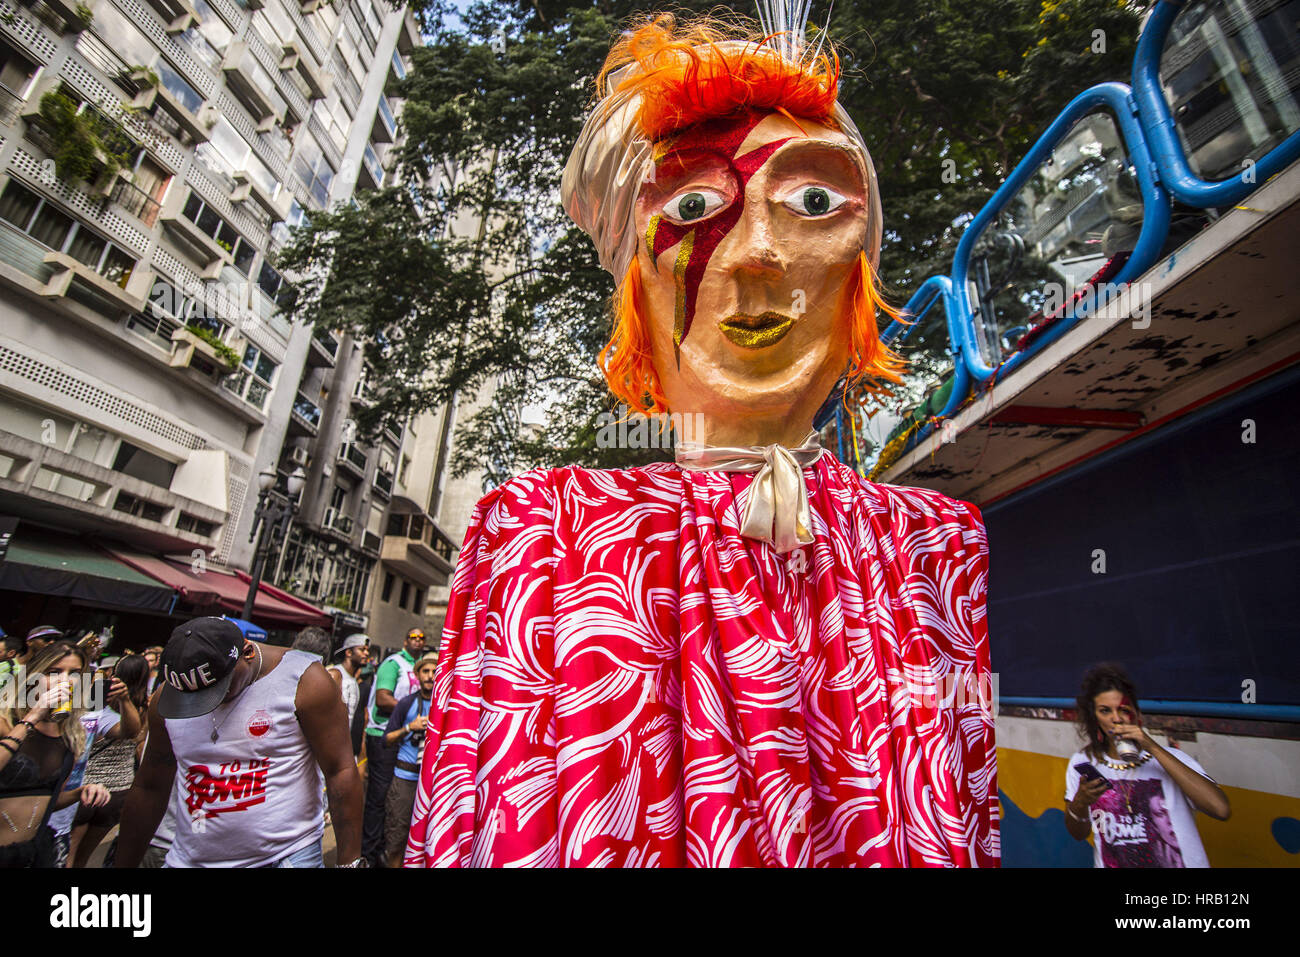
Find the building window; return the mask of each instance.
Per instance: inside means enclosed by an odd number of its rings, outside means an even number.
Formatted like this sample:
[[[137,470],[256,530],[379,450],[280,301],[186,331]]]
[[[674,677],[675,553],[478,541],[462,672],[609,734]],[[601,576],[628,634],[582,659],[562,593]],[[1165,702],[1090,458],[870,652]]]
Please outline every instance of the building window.
[[[122,440],[112,467],[113,471],[119,472],[164,489],[169,489],[176,470],[176,464]]]
[[[414,592],[414,600],[411,611],[422,615],[425,607],[425,590],[421,588],[416,588]]]
[[[291,528],[276,584],[306,598],[340,608],[359,610],[364,607],[374,560],[351,549],[340,549],[336,541],[324,539],[304,526],[295,524]]]
[[[404,610],[407,608],[407,603],[410,597],[411,586],[410,583],[404,580],[402,584],[400,595],[398,603],[399,607]]]
[[[223,380],[223,386],[260,411],[265,411],[267,402],[273,388],[273,383],[278,364],[272,360],[261,350],[250,344],[246,346],[240,369]]]
[[[200,536],[210,538],[215,534],[216,528],[215,524],[198,518],[188,513],[181,512],[176,526],[179,531],[191,532]]]
[[[296,199],[290,199],[289,212],[284,222],[273,223],[270,232],[274,247],[277,248],[285,244],[290,240],[292,228],[307,223],[305,212]]]
[[[382,592],[382,601],[385,603],[390,603],[392,598],[392,594],[396,579],[394,573],[388,572],[385,576],[384,586]]]
[[[230,29],[204,0],[194,0],[193,9],[198,21],[197,25],[186,30],[183,37],[195,54],[213,70],[220,70],[222,58],[233,36]]]
[[[127,320],[127,328],[164,348],[171,349],[171,336],[178,327],[187,326],[204,329],[225,342],[233,325],[224,314],[227,300],[212,287],[195,287],[186,293],[166,278],[156,277],[145,312],[134,315]]]
[[[249,143],[230,123],[225,117],[220,117],[211,129],[209,141],[196,147],[195,155],[208,167],[226,175],[231,175],[238,171],[245,171],[254,183],[272,200],[277,197],[281,188],[281,183],[257,155]]]
[[[183,208],[183,214],[203,232],[214,240],[216,244],[231,254],[235,265],[243,275],[248,275],[257,250],[222,218],[204,202],[196,192],[191,191]]]
[[[317,142],[309,133],[304,132],[300,137],[300,144],[293,162],[294,171],[313,198],[321,208],[328,208],[331,184],[336,173]]]
[[[264,260],[258,278],[258,287],[281,309],[287,310],[292,307],[296,294],[293,286],[274,268]]]
[[[138,498],[120,489],[114,502],[114,510],[155,522],[162,523],[165,519],[167,510],[163,507]]]
[[[0,216],[38,242],[56,251],[66,253],[89,267],[98,274],[124,289],[136,264],[136,260],[122,250],[14,180],[10,180],[0,198]]]

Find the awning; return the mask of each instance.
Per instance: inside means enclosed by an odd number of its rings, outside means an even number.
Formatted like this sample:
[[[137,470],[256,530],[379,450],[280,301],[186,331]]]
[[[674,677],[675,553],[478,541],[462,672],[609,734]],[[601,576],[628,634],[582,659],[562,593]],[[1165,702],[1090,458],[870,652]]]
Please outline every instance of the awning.
[[[261,642],[265,642],[268,636],[266,631],[253,623],[243,619],[226,616],[228,620],[238,626],[246,639]]]
[[[0,565],[0,589],[67,597],[98,605],[168,613],[175,603],[176,593],[172,586],[140,572],[109,555],[86,544],[79,538],[21,524],[11,541],[4,560]]]
[[[192,565],[115,548],[111,552],[115,558],[142,573],[179,591],[182,602],[197,614],[242,614],[250,579],[244,575],[208,568],[198,571]],[[255,600],[252,619],[261,626],[298,627],[313,625],[329,627],[332,620],[323,610],[274,588],[263,582]]]

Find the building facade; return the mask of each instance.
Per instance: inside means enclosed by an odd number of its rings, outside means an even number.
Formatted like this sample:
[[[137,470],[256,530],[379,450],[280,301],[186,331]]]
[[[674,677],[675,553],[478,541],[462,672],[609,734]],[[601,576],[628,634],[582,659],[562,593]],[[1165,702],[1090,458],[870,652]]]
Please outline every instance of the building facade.
[[[248,569],[259,473],[271,469],[282,479],[300,466],[308,474],[299,514],[265,575],[308,600],[351,615],[364,611],[385,542],[405,435],[388,435],[373,447],[346,441],[351,407],[367,398],[361,348],[347,337],[287,322],[275,309],[290,289],[275,262],[290,227],[361,189],[382,186],[401,108],[391,95],[420,36],[410,13],[366,0],[321,5],[271,0],[38,0],[26,6],[0,0],[0,287],[0,515],[18,520],[17,542],[49,532],[230,570]],[[22,613],[0,622],[7,628],[23,626]],[[171,612],[186,607],[178,588]]]

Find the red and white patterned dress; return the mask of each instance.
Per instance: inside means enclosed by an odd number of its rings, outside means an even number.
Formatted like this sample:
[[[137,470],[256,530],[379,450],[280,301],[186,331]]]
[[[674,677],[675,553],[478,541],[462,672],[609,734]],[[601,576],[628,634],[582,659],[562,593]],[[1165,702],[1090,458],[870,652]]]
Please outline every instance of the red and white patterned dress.
[[[405,862],[407,866],[996,866],[999,850],[993,719],[987,701],[953,691],[952,676],[988,682],[990,669],[986,621],[987,543],[977,509],[931,491],[871,484],[826,453],[804,470],[815,542],[784,556],[737,531],[752,473],[687,471],[667,462],[629,470],[554,469],[529,472],[484,496],[473,514],[452,586],[425,752]]]

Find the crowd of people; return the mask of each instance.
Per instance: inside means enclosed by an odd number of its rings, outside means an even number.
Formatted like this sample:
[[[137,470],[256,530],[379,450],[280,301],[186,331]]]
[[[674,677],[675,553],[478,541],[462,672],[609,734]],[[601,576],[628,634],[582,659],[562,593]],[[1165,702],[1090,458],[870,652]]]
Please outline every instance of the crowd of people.
[[[288,649],[247,639],[234,621],[208,616],[178,626],[166,646],[102,658],[95,635],[75,641],[58,629],[42,625],[21,638],[6,635],[0,662],[0,867],[87,867],[100,844],[117,829],[103,865],[122,867],[270,866],[322,867],[324,827],[332,824],[340,867],[400,867],[404,858],[431,707],[438,657],[419,628],[407,633],[399,650],[374,666],[369,636],[354,633],[337,643],[323,628],[306,628]],[[1155,742],[1142,727],[1136,686],[1120,666],[1104,663],[1085,674],[1075,709],[1082,746],[1067,762],[1065,826],[1076,840],[1092,839],[1096,867],[1208,867],[1194,819],[1196,810],[1220,820],[1231,814],[1228,799],[1194,758]]]
[[[107,837],[104,867],[324,866],[324,828],[333,826],[339,867],[398,867],[404,854],[437,663],[437,652],[426,653],[423,630],[410,631],[400,650],[375,666],[369,637],[359,633],[337,640],[322,628],[306,628],[286,648],[248,639],[231,620],[206,616],[179,626],[165,645],[103,657],[97,635],[77,639],[52,626],[33,628],[25,637],[5,636],[0,661],[0,867],[87,867]]]

